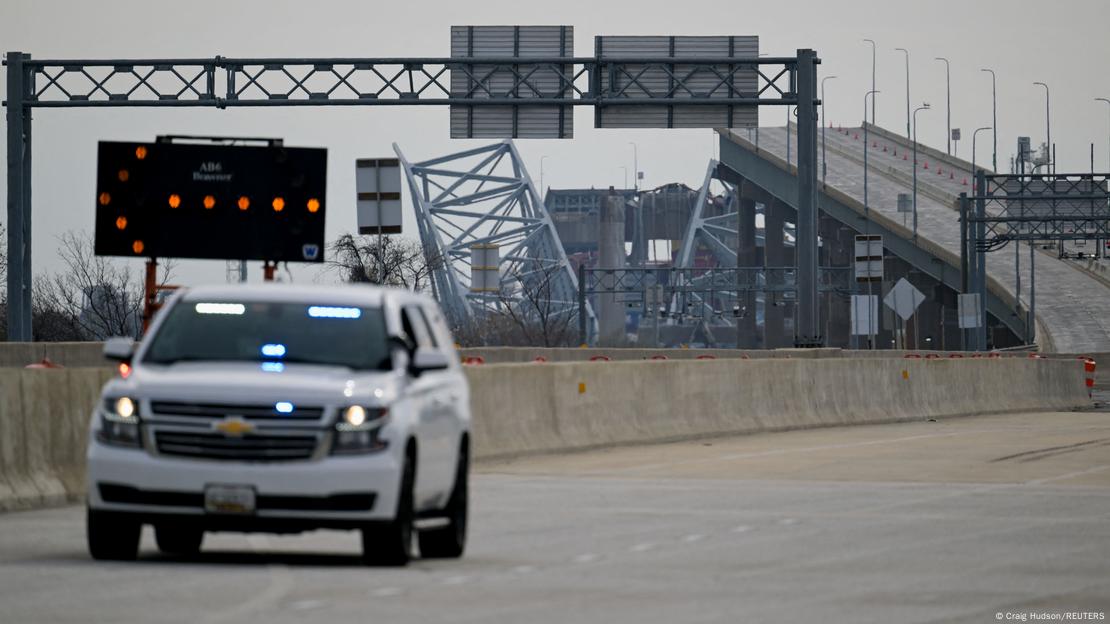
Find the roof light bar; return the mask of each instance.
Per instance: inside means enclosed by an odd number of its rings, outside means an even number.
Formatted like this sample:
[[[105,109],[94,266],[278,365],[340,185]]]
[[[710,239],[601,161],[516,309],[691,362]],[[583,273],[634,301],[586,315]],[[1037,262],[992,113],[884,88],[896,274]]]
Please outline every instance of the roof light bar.
[[[238,303],[197,303],[195,306],[195,311],[200,314],[212,314],[235,315],[241,315],[245,313],[245,305]]]
[[[352,319],[357,319],[361,317],[361,308],[352,307],[310,306],[308,309],[308,316],[315,318],[329,318]]]

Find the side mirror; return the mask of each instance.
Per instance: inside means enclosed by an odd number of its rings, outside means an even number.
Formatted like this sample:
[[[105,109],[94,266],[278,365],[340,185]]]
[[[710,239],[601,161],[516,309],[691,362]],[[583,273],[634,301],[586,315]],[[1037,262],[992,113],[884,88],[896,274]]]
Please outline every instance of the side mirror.
[[[105,343],[103,349],[103,354],[106,359],[120,362],[129,363],[134,355],[136,345],[133,339],[126,337],[111,337]]]
[[[448,368],[449,364],[448,358],[440,350],[431,348],[423,347],[425,348],[417,348],[413,354],[409,369],[413,376],[418,376],[427,371],[434,370],[440,370]]]

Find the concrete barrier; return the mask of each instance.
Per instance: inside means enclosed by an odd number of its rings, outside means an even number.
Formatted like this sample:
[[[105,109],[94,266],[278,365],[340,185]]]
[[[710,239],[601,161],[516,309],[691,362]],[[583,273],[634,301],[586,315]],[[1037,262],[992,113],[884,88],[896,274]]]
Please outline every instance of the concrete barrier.
[[[1065,410],[1089,406],[1083,363],[1075,359],[1030,359],[1026,357],[991,359],[941,359],[811,357],[744,359],[587,361],[465,366],[472,393],[474,456],[479,459],[755,432],[952,417],[1004,411]],[[0,368],[0,509],[27,508],[78,500],[83,496],[85,451],[88,420],[102,385],[114,372],[110,367],[43,370]],[[700,350],[682,350],[692,359]]]
[[[790,359],[563,363],[522,366],[494,365],[469,367],[474,418],[475,457],[488,458],[710,436],[815,427],[941,418],[1006,411],[1065,410],[1088,406],[1081,361],[1013,358],[988,360]]]
[[[10,368],[0,370],[0,457],[0,509],[15,509],[57,504],[77,499],[84,494],[84,466],[89,418],[103,384],[114,372],[110,368],[76,368],[31,370]]]

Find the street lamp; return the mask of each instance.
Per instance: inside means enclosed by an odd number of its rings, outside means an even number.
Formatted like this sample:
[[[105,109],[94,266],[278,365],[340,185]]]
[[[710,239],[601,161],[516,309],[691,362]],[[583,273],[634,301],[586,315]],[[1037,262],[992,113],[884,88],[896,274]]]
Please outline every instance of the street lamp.
[[[863,200],[865,211],[865,219],[869,219],[868,184],[868,155],[869,151],[868,140],[868,125],[864,122],[864,189]],[[872,97],[872,105],[874,102],[874,96],[880,91],[872,90],[865,94],[864,99],[864,116],[866,119],[867,109],[867,98]]]
[[[972,163],[972,174],[973,180],[976,175],[976,139],[977,135],[980,131],[987,130],[991,130],[993,127],[980,127],[973,131],[973,140]]]
[[[910,110],[911,106],[910,101],[910,83],[909,60],[909,53],[907,49],[903,48],[896,48],[897,51],[901,51],[905,53],[906,77],[906,86],[907,134],[907,138],[911,138],[911,115]]]
[[[1107,165],[1109,171],[1110,169],[1110,134],[1108,134],[1108,163]],[[1094,99],[1097,101],[1101,101],[1107,103],[1110,107],[1110,99],[1106,98],[1099,97]],[[1110,113],[1110,108],[1108,108],[1108,113]]]
[[[543,155],[540,159],[540,187],[539,191],[541,196],[545,193],[544,184],[544,160],[549,157],[547,155]]]
[[[993,69],[984,68],[980,71],[990,73],[992,77],[992,128],[993,144],[992,167],[992,171],[998,172],[997,161],[997,115],[996,76]]]
[[[950,64],[948,59],[943,57],[936,57],[935,60],[942,61],[946,64],[946,88],[947,110],[947,124],[948,134],[947,138],[948,152],[947,150],[948,155],[952,155],[951,144],[952,138],[951,115],[951,99],[950,76]]]
[[[929,103],[922,103],[924,104],[913,111],[913,130],[912,134],[913,154],[913,163],[914,167],[913,176],[913,239],[916,244],[917,238],[918,217],[917,202],[917,149],[916,126],[916,115],[919,111],[931,109]]]
[[[1048,159],[1050,173],[1055,173],[1055,166],[1053,149],[1053,145],[1051,139],[1050,110],[1050,96],[1048,84],[1041,82],[1035,82],[1033,84],[1045,87],[1046,103],[1046,155]]]
[[[872,78],[871,93],[877,93],[876,88],[876,42],[871,39],[863,39],[864,42],[872,44]],[[875,125],[875,97],[872,95],[871,116],[871,123]],[[865,110],[864,120],[866,121],[866,112]]]
[[[638,192],[638,181],[639,177],[638,160],[637,146],[635,142],[627,143],[633,147],[634,157],[634,165],[633,169],[634,187]],[[627,184],[625,186],[627,189]]]
[[[826,140],[825,132],[827,124],[827,120],[825,116],[825,80],[838,78],[835,75],[822,78],[821,85],[821,92],[822,146],[822,185],[826,185],[827,169],[827,161],[825,144]],[[866,109],[865,116],[866,118]]]

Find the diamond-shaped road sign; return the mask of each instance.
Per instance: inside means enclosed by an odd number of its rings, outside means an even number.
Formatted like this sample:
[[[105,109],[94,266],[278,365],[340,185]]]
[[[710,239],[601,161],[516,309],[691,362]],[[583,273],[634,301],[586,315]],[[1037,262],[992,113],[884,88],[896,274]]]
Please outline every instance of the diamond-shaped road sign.
[[[925,299],[925,295],[915,288],[906,278],[902,278],[894,286],[884,299],[884,304],[890,308],[901,317],[903,321],[908,320],[914,313],[916,309]]]

